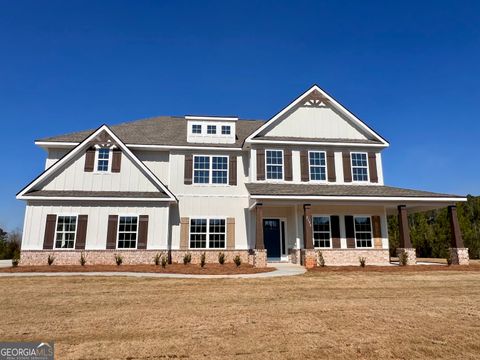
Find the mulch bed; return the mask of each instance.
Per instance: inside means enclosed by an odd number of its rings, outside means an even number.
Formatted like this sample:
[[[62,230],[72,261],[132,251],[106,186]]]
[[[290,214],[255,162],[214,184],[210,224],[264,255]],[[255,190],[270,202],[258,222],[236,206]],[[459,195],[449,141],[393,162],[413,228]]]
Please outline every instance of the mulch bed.
[[[0,272],[16,273],[35,272],[134,272],[157,273],[195,274],[202,275],[221,275],[248,274],[269,272],[275,270],[274,268],[256,268],[248,264],[243,264],[238,267],[234,263],[221,265],[219,264],[206,264],[203,268],[199,265],[190,264],[186,265],[180,264],[170,264],[163,268],[162,266],[150,265],[87,265],[83,266],[79,265],[53,265],[49,266],[45,265],[35,266],[20,266],[16,267],[0,268]]]
[[[399,266],[367,266],[363,268],[359,266],[332,266],[318,267],[307,270],[312,273],[321,272],[371,272],[392,273],[415,272],[438,271],[473,271],[480,272],[480,265],[476,264],[472,264],[468,266],[450,265],[452,266],[432,265],[421,265]]]

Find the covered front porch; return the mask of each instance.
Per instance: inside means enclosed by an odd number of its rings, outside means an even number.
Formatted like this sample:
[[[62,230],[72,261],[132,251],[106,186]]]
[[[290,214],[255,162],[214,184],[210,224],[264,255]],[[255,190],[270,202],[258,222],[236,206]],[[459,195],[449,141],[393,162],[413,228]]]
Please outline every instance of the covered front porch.
[[[360,265],[360,258],[364,258],[367,265],[385,265],[390,264],[388,225],[387,215],[398,215],[400,243],[397,253],[407,257],[406,264],[416,264],[415,250],[411,244],[408,223],[408,213],[420,212],[448,206],[451,228],[451,238],[450,249],[452,264],[468,264],[468,250],[464,248],[456,213],[456,201],[462,201],[458,198],[406,196],[398,197],[346,197],[338,196],[334,199],[323,196],[298,196],[258,195],[254,194],[251,199],[250,213],[254,231],[254,248],[257,253],[264,253],[268,261],[281,261],[301,264],[309,268],[317,266],[320,255],[326,265]]]

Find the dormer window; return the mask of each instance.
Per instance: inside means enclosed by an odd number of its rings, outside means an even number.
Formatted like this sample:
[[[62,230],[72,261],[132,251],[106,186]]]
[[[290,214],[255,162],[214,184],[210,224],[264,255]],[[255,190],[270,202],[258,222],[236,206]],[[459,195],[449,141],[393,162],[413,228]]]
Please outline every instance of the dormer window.
[[[97,168],[96,166],[97,172],[108,172],[110,169],[110,165],[111,161],[110,157],[111,152],[109,148],[104,147],[97,149]]]
[[[223,125],[221,128],[221,131],[222,135],[230,135],[231,133],[231,127],[227,125]]]
[[[192,134],[201,134],[202,132],[202,125],[198,124],[193,124],[192,127]]]
[[[217,126],[215,125],[207,125],[207,134],[216,134],[216,132]]]

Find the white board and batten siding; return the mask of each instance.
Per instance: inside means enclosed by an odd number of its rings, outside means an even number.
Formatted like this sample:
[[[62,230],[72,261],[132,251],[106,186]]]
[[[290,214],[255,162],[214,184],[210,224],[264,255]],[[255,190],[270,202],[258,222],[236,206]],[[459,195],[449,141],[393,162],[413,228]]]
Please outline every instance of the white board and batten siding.
[[[168,204],[157,203],[153,205],[147,205],[135,206],[123,203],[121,206],[116,202],[103,203],[83,202],[57,203],[51,202],[50,204],[43,202],[33,204],[27,204],[22,245],[22,250],[39,250],[43,249],[46,220],[48,214],[63,215],[88,215],[86,241],[85,250],[105,250],[106,246],[109,215],[125,215],[129,216],[134,215],[148,215],[149,219],[148,224],[148,230],[147,249],[167,249],[168,245],[168,232],[169,210]]]

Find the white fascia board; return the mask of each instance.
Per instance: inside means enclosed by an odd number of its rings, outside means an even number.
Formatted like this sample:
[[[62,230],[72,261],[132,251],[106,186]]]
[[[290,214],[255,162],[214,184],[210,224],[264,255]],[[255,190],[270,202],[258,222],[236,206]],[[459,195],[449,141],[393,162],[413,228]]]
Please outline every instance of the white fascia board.
[[[141,150],[153,150],[157,149],[168,150],[172,149],[175,150],[205,150],[228,151],[243,151],[243,149],[239,147],[224,147],[202,146],[183,146],[161,145],[133,144],[126,144],[126,147]],[[71,148],[79,145],[79,143],[71,142],[44,142],[36,141],[34,144],[43,148]]]
[[[332,142],[319,142],[297,141],[287,141],[277,140],[279,141],[271,140],[260,140],[254,139],[248,142],[250,143],[255,144],[285,144],[300,145],[304,145],[335,146],[340,146],[344,147],[346,146],[350,147],[354,146],[363,147],[374,147],[385,148],[390,145],[382,144],[354,143]]]
[[[275,115],[263,125],[249,136],[247,138],[244,142],[251,142],[255,136],[256,136],[268,127],[279,118],[299,103],[299,101],[309,94],[311,92],[315,90],[319,91],[322,95],[326,97],[336,108],[340,110],[355,123],[367,132],[376,138],[381,141],[384,147],[388,147],[389,143],[361,120],[352,113],[327,93],[316,85],[314,85],[299,96],[285,108]]]
[[[187,120],[196,120],[203,121],[201,120],[212,121],[237,121],[240,119],[237,117],[224,117],[218,116],[220,117],[212,116],[202,116],[186,115],[185,118]]]
[[[26,195],[22,196],[17,196],[17,199],[22,200],[57,200],[62,201],[60,200],[73,201],[77,200],[80,201],[133,201],[131,202],[138,201],[145,202],[149,201],[158,202],[175,202],[175,200],[168,198],[129,198],[107,197],[59,197],[37,196],[33,196]]]
[[[358,196],[302,196],[294,195],[296,196],[284,195],[250,195],[251,199],[264,199],[268,200],[272,199],[289,200],[324,200],[347,201],[392,201],[415,202],[464,202],[468,199],[464,197],[458,198],[452,198],[430,197],[380,197]]]

